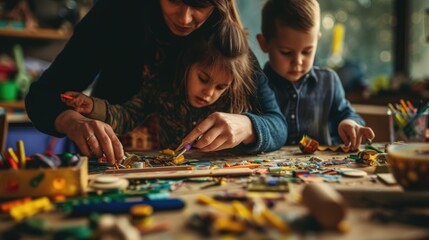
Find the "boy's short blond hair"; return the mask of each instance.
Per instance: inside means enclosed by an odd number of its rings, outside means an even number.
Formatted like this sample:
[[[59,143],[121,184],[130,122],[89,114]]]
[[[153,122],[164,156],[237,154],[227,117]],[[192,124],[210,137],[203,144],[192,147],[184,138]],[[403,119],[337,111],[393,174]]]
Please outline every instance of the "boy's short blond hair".
[[[290,27],[296,30],[303,31],[307,31],[314,27],[319,27],[320,23],[320,8],[317,0],[267,0],[262,11],[262,34],[268,42],[272,38],[276,37],[277,32],[276,32],[278,25]]]

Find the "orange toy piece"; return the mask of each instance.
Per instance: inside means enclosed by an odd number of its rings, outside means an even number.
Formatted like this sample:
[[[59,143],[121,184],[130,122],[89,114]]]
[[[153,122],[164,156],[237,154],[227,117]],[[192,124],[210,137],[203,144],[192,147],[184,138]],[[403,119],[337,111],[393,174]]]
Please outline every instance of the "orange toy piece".
[[[350,147],[346,146],[335,145],[333,146],[319,146],[318,149],[320,151],[328,151],[339,152],[343,152],[347,153],[350,152],[359,151],[357,150],[352,151]]]
[[[299,147],[302,152],[306,154],[311,154],[315,152],[318,149],[319,145],[318,141],[315,140],[311,138],[306,135],[304,135],[300,141],[299,143]]]

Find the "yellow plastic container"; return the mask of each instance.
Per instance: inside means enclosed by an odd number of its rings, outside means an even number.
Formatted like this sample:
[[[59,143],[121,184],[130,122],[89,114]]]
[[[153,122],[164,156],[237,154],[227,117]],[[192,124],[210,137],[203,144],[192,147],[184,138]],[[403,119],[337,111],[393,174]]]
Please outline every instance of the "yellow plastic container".
[[[0,198],[32,197],[47,196],[59,196],[57,195],[71,196],[80,195],[86,192],[88,181],[88,161],[87,157],[80,157],[80,159],[76,166],[70,167],[62,167],[54,169],[41,168],[39,169],[16,169],[0,170]]]

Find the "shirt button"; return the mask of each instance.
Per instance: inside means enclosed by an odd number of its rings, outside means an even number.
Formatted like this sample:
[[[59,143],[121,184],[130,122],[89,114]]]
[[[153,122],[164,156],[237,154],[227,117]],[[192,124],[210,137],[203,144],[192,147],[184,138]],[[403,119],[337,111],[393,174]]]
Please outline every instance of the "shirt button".
[[[292,113],[290,117],[292,118],[290,119],[295,119],[295,115],[293,114]]]
[[[192,123],[195,127],[196,123],[194,120]]]
[[[292,97],[295,98],[298,96],[295,94],[293,94]]]

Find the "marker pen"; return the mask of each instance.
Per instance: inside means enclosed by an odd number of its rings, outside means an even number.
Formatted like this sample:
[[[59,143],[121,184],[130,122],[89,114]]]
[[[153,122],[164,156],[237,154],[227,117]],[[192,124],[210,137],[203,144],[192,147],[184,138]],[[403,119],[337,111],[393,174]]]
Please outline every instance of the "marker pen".
[[[141,204],[150,205],[153,209],[155,211],[174,210],[181,209],[185,206],[185,202],[180,199],[171,198],[173,199],[142,200],[136,201],[112,202],[93,203],[78,205],[79,206],[74,206],[70,216],[76,217],[77,216],[88,216],[92,212],[105,213],[118,214],[122,214],[129,213],[131,207],[135,205]]]

